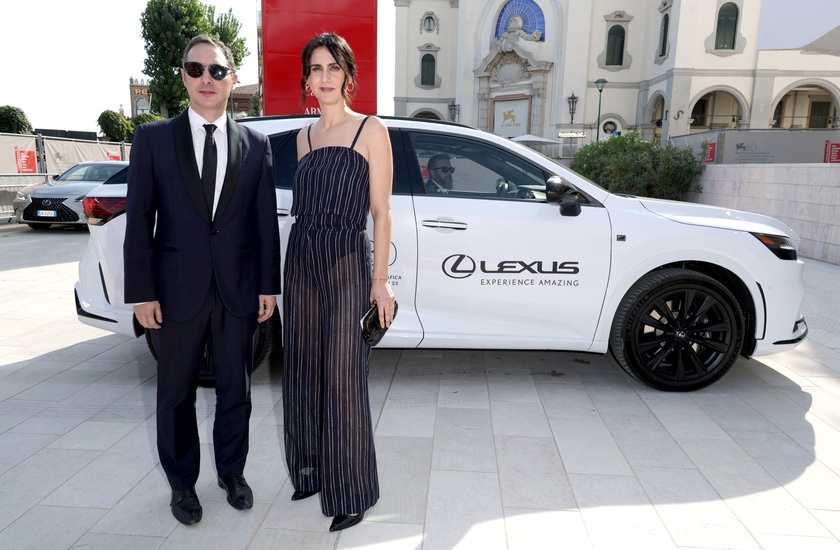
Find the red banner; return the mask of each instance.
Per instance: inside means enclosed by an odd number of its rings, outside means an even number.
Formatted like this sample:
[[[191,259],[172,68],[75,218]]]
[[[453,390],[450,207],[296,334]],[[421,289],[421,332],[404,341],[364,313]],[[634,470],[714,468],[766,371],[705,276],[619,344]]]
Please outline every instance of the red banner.
[[[17,167],[17,172],[20,174],[37,173],[37,169],[35,151],[22,151],[17,147],[15,147],[15,156]]]
[[[705,163],[714,163],[716,158],[716,149],[717,143],[711,142],[706,144],[707,146],[705,151],[705,155],[703,161]]]
[[[308,97],[304,106],[300,107],[301,91],[300,82],[302,77],[301,52],[307,42],[322,32],[333,32],[345,38],[355,54],[357,69],[357,95],[351,106],[354,111],[366,114],[377,114],[377,0],[309,0],[303,4],[286,0],[262,0],[262,78],[265,115],[302,114],[320,114],[319,104],[313,95]]]
[[[840,163],[840,143],[831,143],[828,139],[825,143],[825,148],[824,163]]]

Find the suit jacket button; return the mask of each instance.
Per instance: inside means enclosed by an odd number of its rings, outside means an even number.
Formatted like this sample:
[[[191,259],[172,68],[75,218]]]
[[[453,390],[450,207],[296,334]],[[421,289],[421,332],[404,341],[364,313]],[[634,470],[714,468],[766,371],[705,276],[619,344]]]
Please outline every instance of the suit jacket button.
[[[215,229],[211,231],[211,235],[217,235],[219,232],[220,231]]]

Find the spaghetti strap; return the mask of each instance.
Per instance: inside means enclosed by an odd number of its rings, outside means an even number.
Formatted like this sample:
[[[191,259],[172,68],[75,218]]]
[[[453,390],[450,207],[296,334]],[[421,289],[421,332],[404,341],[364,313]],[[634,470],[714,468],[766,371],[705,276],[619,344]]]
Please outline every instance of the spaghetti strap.
[[[366,116],[363,120],[358,130],[350,147],[350,149],[353,149],[358,138],[365,124],[369,117],[370,116]]]
[[[312,125],[310,124],[311,125],[307,126],[307,139],[309,147],[310,152],[312,151],[311,138],[311,129]]]

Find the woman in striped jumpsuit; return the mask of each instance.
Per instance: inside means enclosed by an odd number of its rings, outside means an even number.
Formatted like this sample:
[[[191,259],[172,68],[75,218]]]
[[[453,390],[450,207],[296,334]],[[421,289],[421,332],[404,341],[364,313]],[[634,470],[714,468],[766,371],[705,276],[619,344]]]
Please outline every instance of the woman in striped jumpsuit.
[[[374,299],[380,305],[380,322],[387,327],[393,319],[394,295],[388,283],[388,256],[391,226],[390,199],[393,164],[388,130],[380,119],[354,113],[347,105],[355,88],[355,59],[347,43],[337,35],[325,33],[311,40],[303,50],[303,101],[310,92],[320,101],[320,120],[298,133],[297,145],[299,164],[294,183],[292,215],[296,217],[287,246],[283,293],[284,319],[284,357],[283,384],[285,452],[290,478],[295,490],[291,500],[299,500],[319,493],[322,513],[332,517],[331,532],[360,523],[366,510],[377,502],[379,493],[367,380],[371,349],[362,337],[359,321]],[[369,239],[365,230],[369,210],[374,220],[374,250],[386,252],[375,256],[371,270]]]

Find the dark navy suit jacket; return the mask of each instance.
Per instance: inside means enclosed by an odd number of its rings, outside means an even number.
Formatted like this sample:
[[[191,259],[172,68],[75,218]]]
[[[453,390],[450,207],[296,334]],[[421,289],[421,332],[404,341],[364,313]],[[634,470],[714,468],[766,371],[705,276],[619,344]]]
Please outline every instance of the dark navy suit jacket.
[[[280,248],[271,162],[271,149],[267,137],[228,119],[228,160],[225,179],[214,219],[204,197],[196,161],[187,111],[174,118],[143,125],[137,129],[131,150],[128,182],[126,230],[124,248],[125,272],[125,300],[128,304],[159,300],[163,317],[183,322],[191,319],[203,304],[214,277],[226,309],[235,316],[254,314],[258,311],[258,295],[280,294]]]

